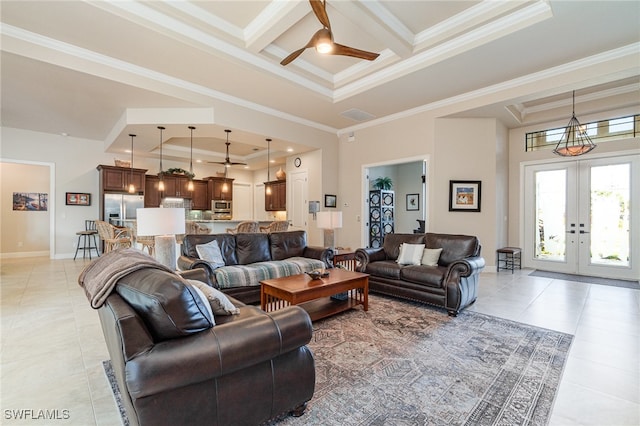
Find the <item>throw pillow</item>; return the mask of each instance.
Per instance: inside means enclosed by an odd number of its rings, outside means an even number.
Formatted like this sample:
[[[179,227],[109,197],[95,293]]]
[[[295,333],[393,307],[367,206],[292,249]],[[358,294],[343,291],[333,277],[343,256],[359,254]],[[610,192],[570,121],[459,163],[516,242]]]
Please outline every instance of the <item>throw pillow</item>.
[[[441,248],[435,249],[431,249],[425,248],[422,255],[421,264],[428,266],[437,266],[440,255],[443,249]]]
[[[207,261],[211,266],[215,269],[219,267],[225,266],[221,251],[218,244],[217,240],[212,240],[210,243],[204,244],[196,245],[196,250],[200,259]]]
[[[403,265],[420,265],[423,253],[425,246],[424,244],[413,244],[403,243],[400,248],[400,253],[396,263]]]
[[[186,280],[195,288],[197,288],[204,293],[209,302],[214,314],[217,315],[231,315],[239,313],[239,309],[233,305],[224,293],[210,286],[203,282],[196,280]]]
[[[208,300],[207,297],[201,289],[189,282],[192,280],[187,280],[191,286],[192,290],[193,289],[200,299],[200,300],[205,307],[212,324],[215,325],[215,321],[214,316],[211,305]]]

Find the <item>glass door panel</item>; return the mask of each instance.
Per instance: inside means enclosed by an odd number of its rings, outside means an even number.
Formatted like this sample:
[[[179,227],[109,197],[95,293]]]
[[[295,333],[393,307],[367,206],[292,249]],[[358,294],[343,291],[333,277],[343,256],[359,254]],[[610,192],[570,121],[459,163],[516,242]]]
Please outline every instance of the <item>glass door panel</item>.
[[[532,225],[534,226],[535,249],[534,256],[537,259],[565,262],[566,248],[565,232],[566,226],[566,190],[567,172],[565,168],[560,170],[539,171],[535,172],[535,221]]]

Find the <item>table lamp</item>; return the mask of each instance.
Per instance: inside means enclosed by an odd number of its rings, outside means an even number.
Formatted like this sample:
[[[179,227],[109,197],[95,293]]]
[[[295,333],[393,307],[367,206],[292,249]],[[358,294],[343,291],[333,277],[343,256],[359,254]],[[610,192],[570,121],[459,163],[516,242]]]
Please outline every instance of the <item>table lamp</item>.
[[[141,208],[137,210],[137,233],[141,236],[154,236],[155,244],[155,257],[158,262],[174,270],[176,269],[176,241],[175,234],[185,234],[185,208]]]
[[[334,249],[335,239],[334,230],[342,227],[342,211],[326,211],[322,212],[317,212],[317,227],[324,230],[324,246]]]

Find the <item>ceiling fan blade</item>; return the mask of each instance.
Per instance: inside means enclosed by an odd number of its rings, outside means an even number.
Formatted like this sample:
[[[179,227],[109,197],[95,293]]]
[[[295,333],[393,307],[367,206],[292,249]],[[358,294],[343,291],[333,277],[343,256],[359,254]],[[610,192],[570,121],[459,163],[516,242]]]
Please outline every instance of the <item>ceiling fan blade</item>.
[[[316,16],[322,25],[330,30],[331,29],[330,22],[328,16],[326,12],[326,2],[321,0],[310,0],[311,6]]]
[[[377,53],[369,52],[346,46],[341,45],[337,43],[333,43],[334,47],[330,54],[335,55],[349,56],[372,61],[376,59],[380,55]]]
[[[297,58],[307,47],[303,47],[303,48],[297,50],[289,55],[280,62],[281,65],[285,66]]]

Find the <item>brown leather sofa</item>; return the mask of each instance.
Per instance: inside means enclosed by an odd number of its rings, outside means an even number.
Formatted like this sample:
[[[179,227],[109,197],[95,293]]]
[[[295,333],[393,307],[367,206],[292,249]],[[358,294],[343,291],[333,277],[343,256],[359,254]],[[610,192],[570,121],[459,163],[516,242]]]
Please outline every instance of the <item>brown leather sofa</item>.
[[[359,271],[369,274],[369,291],[431,304],[445,308],[451,316],[455,316],[463,309],[476,301],[479,276],[485,265],[485,260],[480,256],[481,248],[478,239],[474,236],[428,233],[424,234],[387,234],[381,248],[359,248],[355,255]],[[443,248],[436,266],[416,265],[399,265],[397,261],[402,243],[415,244],[425,244],[425,248],[432,249]]]
[[[260,280],[308,272],[319,267],[332,267],[333,250],[329,248],[307,246],[307,233],[301,230],[284,232],[195,235],[186,235],[183,240],[182,253],[178,260],[178,267],[182,270],[201,268],[208,272],[213,286],[247,304],[260,304]],[[199,257],[196,246],[209,243],[214,240],[218,243],[224,263],[223,267],[216,267]]]
[[[306,345],[312,337],[312,326],[308,314],[299,307],[293,306],[270,313],[229,298],[240,309],[237,315],[215,315],[215,326],[203,329],[198,316],[202,306],[184,290],[185,284],[173,274],[159,269],[147,268],[133,272],[119,280],[114,290],[98,310],[108,349],[127,415],[131,425],[257,425],[282,414],[302,415],[307,401],[313,397],[315,381],[314,357]],[[207,279],[205,270],[199,269],[183,274],[188,278]]]

